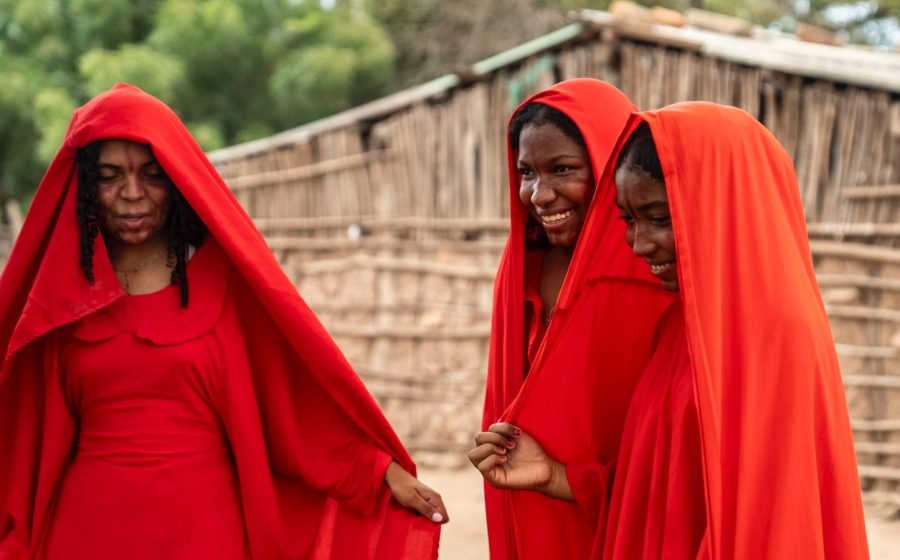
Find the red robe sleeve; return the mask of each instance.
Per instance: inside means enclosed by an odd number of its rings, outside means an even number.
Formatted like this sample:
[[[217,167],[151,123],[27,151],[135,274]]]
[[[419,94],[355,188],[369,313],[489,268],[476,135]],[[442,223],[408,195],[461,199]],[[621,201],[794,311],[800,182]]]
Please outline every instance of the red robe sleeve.
[[[0,560],[14,560],[30,558],[32,544],[40,538],[35,529],[42,527],[56,486],[55,482],[69,455],[75,432],[75,424],[65,403],[59,383],[58,333],[51,333],[27,348],[15,357],[15,367],[29,371],[31,375],[7,376],[0,381],[0,415],[6,429],[0,430],[0,447],[6,454],[0,462]]]
[[[362,514],[371,513],[375,508],[375,497],[384,484],[385,472],[392,458],[361,431],[327,394],[321,385],[282,337],[268,315],[261,312],[258,306],[243,305],[238,312],[236,324],[253,325],[253,329],[237,329],[233,332],[223,331],[222,344],[225,365],[230,371],[229,377],[248,376],[252,378],[271,468],[275,476],[302,479],[312,488],[339,500],[346,506]],[[240,286],[236,286],[235,301],[249,301]]]
[[[612,465],[606,465],[593,461],[573,461],[566,465],[566,477],[575,500],[592,526],[599,527],[604,514],[608,507],[614,472]]]

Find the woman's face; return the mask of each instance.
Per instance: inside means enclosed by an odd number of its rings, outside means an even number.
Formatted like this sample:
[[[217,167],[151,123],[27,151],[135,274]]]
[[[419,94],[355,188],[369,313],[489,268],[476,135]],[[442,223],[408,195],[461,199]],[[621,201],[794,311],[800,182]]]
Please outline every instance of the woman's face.
[[[663,287],[672,291],[679,291],[676,261],[675,242],[665,184],[655,180],[649,174],[637,169],[623,167],[616,172],[617,204],[622,218],[627,225],[626,240],[636,256],[642,258],[650,265],[651,273],[661,280]]]
[[[553,124],[525,125],[520,134],[517,165],[521,178],[519,193],[521,201],[544,229],[551,244],[570,251],[574,249],[586,217],[594,189],[594,182],[590,158],[586,149],[568,136]]]
[[[128,246],[136,246],[156,237],[162,233],[169,213],[170,201],[169,183],[164,172],[147,145],[125,140],[107,140],[102,143],[99,158],[99,176],[97,188],[100,207],[100,224],[106,240]]]

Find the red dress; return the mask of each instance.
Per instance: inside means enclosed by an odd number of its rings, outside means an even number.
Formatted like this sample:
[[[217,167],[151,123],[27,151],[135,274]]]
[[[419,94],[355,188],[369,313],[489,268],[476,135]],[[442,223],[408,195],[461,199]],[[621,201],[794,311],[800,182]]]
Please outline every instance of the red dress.
[[[239,479],[223,414],[228,414],[224,402],[248,362],[237,316],[229,302],[234,294],[229,285],[230,267],[215,242],[208,242],[188,264],[193,298],[187,308],[180,307],[177,287],[171,286],[154,293],[122,298],[59,333],[61,390],[78,430],[76,447],[62,480],[54,518],[47,535],[47,558],[73,560],[188,558],[242,559],[250,557],[243,519]],[[311,446],[332,459],[344,459],[321,467],[311,460],[305,472],[308,482],[347,500],[371,499],[380,477],[360,476],[359,465],[373,465],[380,474],[391,459],[347,425],[347,436],[337,441],[318,439],[314,417],[300,426]]]
[[[655,347],[654,353],[635,390],[626,420],[621,447],[614,471],[613,493],[607,532],[604,558],[622,560],[637,558],[652,558],[691,559],[705,556],[706,548],[701,546],[706,528],[706,515],[699,425],[693,390],[693,377],[685,332],[683,311],[680,302],[675,302],[660,321],[660,338]]]
[[[85,318],[62,345],[62,385],[67,403],[79,426],[77,449],[64,477],[46,556],[51,559],[152,558],[216,558],[221,560],[247,558],[237,475],[228,440],[217,409],[224,372],[220,360],[221,328],[172,344],[160,345],[141,331],[148,325],[151,332],[164,328],[180,312],[176,286],[155,293],[122,298],[102,312]]]

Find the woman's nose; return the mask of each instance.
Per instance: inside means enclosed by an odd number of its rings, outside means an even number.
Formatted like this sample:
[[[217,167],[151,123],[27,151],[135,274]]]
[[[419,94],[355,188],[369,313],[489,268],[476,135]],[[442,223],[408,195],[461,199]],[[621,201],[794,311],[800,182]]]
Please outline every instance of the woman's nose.
[[[125,184],[121,192],[121,197],[127,200],[139,200],[143,195],[143,188],[140,183],[140,178],[136,175],[126,177]]]
[[[639,257],[646,257],[652,254],[656,250],[656,245],[643,232],[639,230],[638,226],[635,226],[633,236],[633,240],[632,249],[634,254]]]
[[[537,207],[545,206],[552,202],[556,197],[556,193],[549,182],[539,177],[535,179],[531,199],[532,204]]]

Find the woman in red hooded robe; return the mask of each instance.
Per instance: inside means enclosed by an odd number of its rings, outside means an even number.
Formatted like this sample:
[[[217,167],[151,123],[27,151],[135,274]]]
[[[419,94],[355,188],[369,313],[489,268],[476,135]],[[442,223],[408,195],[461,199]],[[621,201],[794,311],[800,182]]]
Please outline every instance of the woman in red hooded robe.
[[[176,115],[160,101],[134,87],[120,84],[76,111],[62,147],[42,181],[0,282],[0,458],[0,559],[207,558],[436,558],[440,522],[447,517],[439,495],[415,479],[413,463],[364,386],[276,263],[261,236]]]
[[[798,186],[790,159],[768,130],[740,109],[705,103],[684,103],[632,117],[611,165],[601,180],[599,189],[615,189],[628,244],[665,288],[679,296],[660,321],[653,354],[632,397],[618,454],[607,466],[607,514],[598,527],[592,556],[605,559],[668,558],[757,559],[865,559],[868,553],[851,430],[835,348],[814,274]],[[512,470],[534,459],[546,470],[567,470],[567,466],[532,444],[493,454],[484,470]],[[515,427],[504,423],[494,429],[506,442],[520,439]],[[566,497],[564,476],[554,495]]]
[[[495,284],[493,318],[483,430],[502,419],[515,424],[540,443],[553,456],[566,463],[574,502],[555,499],[538,491],[533,480],[492,481],[484,486],[491,557],[496,560],[588,557],[605,501],[606,466],[618,450],[628,399],[650,354],[651,337],[659,316],[672,299],[621,242],[625,230],[614,209],[614,191],[594,189],[634,106],[620,91],[606,83],[588,78],[562,82],[531,97],[514,112],[509,126],[510,234]],[[488,448],[478,448],[469,454],[476,466],[483,460]],[[476,442],[493,447],[481,434]],[[584,236],[586,231],[595,232],[588,243]]]

